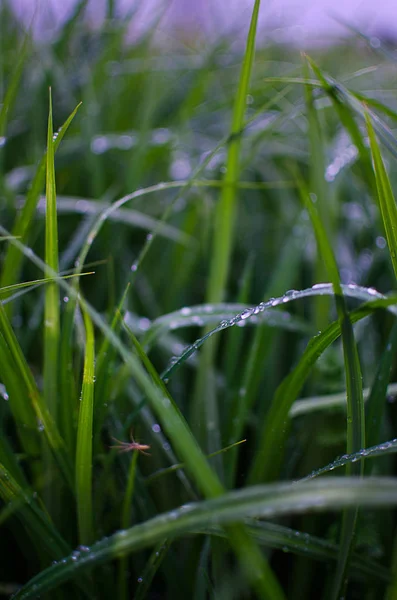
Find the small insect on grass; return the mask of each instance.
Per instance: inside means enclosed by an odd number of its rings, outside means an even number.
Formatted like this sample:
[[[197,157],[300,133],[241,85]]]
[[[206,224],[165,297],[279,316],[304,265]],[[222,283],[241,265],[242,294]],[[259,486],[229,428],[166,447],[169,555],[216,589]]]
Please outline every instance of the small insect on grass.
[[[137,451],[147,456],[151,456],[146,450],[150,449],[150,445],[142,444],[135,440],[131,430],[130,435],[130,442],[124,442],[119,440],[115,438],[111,438],[118,443],[109,447],[112,448],[118,449],[120,453],[128,452],[133,451]]]

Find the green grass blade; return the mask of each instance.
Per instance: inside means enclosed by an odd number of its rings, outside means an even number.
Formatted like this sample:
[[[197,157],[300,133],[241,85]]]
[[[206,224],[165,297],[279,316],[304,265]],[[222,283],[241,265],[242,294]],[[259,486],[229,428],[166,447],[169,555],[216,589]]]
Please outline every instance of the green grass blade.
[[[326,561],[328,562],[336,560],[338,556],[338,546],[323,539],[305,532],[295,530],[276,524],[263,521],[256,521],[252,519],[247,520],[247,525],[252,536],[263,546],[273,549],[277,549],[294,554],[304,556],[317,561]],[[370,580],[381,580],[385,582],[390,581],[390,573],[387,568],[374,561],[360,555],[357,552],[352,559],[352,563],[353,573],[357,578],[366,577]],[[220,528],[212,526],[202,532],[206,534],[225,536]]]
[[[4,287],[0,287],[0,296],[4,296],[7,297],[9,293],[18,290],[28,287],[36,288],[40,285],[48,283],[54,283],[58,278],[67,279],[76,277],[75,273],[70,275],[60,275],[56,279],[52,277],[39,279],[17,283]],[[92,272],[88,273],[84,273],[83,275],[90,275],[94,273]],[[80,274],[77,276],[81,276]]]
[[[252,463],[248,478],[249,484],[255,484],[261,481],[274,479],[278,474],[289,429],[289,413],[294,402],[297,398],[314,364],[325,350],[329,346],[341,335],[340,322],[333,322],[323,332],[316,337],[311,339],[306,349],[295,368],[280,385],[276,392],[265,423],[260,435],[260,445],[255,458]],[[350,313],[350,319],[353,324],[369,315],[371,310],[371,302]],[[373,304],[373,308],[379,307],[378,300]]]
[[[92,463],[93,423],[94,390],[95,368],[95,356],[94,329],[89,315],[84,310],[84,321],[86,333],[86,343],[82,390],[77,433],[76,462],[76,493],[79,534],[80,544],[90,544],[94,540],[93,525],[92,492],[93,469]]]
[[[8,83],[7,91],[6,93],[0,109],[0,138],[4,138],[6,131],[8,117],[15,103],[16,98],[27,54],[29,49],[30,39],[30,33],[27,33],[21,48],[19,52],[15,67]]]
[[[60,329],[60,296],[59,289],[56,283],[50,283],[46,288],[45,294],[44,317],[44,363],[43,367],[44,377],[43,385],[44,399],[52,415],[56,418],[58,407],[58,360]],[[46,179],[46,225],[45,248],[45,261],[53,272],[58,272],[58,233],[55,178],[54,159],[54,151],[51,90],[50,89],[47,146]],[[51,276],[46,272],[47,277]]]
[[[307,481],[338,468],[345,466],[352,463],[355,463],[366,460],[368,458],[380,457],[389,454],[393,454],[397,452],[397,438],[374,446],[365,448],[356,453],[351,454],[347,454],[323,467],[314,471],[310,474],[298,481]]]
[[[46,153],[41,160],[38,166],[28,192],[24,206],[18,215],[12,230],[12,235],[19,238],[23,243],[27,244],[29,235],[40,194],[45,181],[46,165]],[[7,251],[3,264],[0,279],[0,284],[2,287],[10,285],[17,281],[22,262],[23,256],[15,245],[10,244]],[[59,130],[53,144],[54,152],[57,150],[80,105],[79,103]]]
[[[397,278],[397,209],[389,178],[382,159],[379,146],[376,139],[372,123],[370,117],[366,113],[366,121],[370,144],[377,190],[378,199],[380,211],[385,231],[394,273]]]
[[[244,119],[251,75],[254,60],[256,32],[260,5],[260,0],[255,0],[251,20],[239,82],[234,103],[226,165],[226,171],[220,199],[215,210],[211,261],[205,300],[209,303],[218,303],[224,299],[226,286],[229,274],[237,208],[237,189],[236,184],[240,176],[241,135],[244,127]],[[221,446],[219,417],[215,386],[214,361],[217,346],[216,341],[212,339],[206,346],[200,358],[199,370],[197,374],[195,394],[191,410],[191,420],[201,438],[206,441],[208,452],[212,452]],[[221,470],[220,463],[217,471]]]
[[[170,546],[170,541],[164,540],[157,544],[152,553],[148,561],[142,574],[142,581],[135,596],[135,600],[146,600],[149,589],[155,574],[158,570],[166,555]]]
[[[252,342],[244,369],[240,388],[234,396],[228,416],[227,431],[226,439],[230,442],[242,436],[250,410],[254,405],[263,377],[262,365],[273,347],[274,333],[267,326],[257,328]],[[282,295],[284,290],[291,288],[294,283],[297,270],[301,261],[303,245],[307,235],[306,228],[302,226],[298,234],[290,235],[288,240],[279,256],[273,276],[269,283],[263,296],[266,306],[266,299]],[[227,459],[227,480],[231,486],[234,479],[238,455],[236,451]],[[273,317],[277,315],[279,311],[264,311],[264,315],[270,315],[270,320],[264,321],[263,325],[271,325]],[[280,312],[285,324],[292,318],[290,314]],[[268,399],[265,399],[261,406],[262,411],[266,412]]]
[[[131,510],[135,486],[135,482],[137,461],[139,454],[138,452],[134,452],[131,459],[128,472],[127,484],[122,505],[120,529],[124,530],[129,528],[131,523]],[[121,557],[119,564],[118,589],[118,600],[127,600],[128,596],[128,583],[127,579],[128,565],[128,561],[127,557]]]
[[[313,412],[328,410],[346,410],[346,392],[341,393],[320,395],[321,396],[313,396],[303,399],[297,400],[292,407],[289,414],[291,418],[293,418],[309,414]],[[393,397],[397,392],[397,384],[389,384],[386,389],[387,396]],[[367,400],[372,392],[372,388],[365,388],[363,391],[364,400]]]
[[[94,448],[99,442],[99,438],[102,426],[105,418],[107,399],[110,395],[112,382],[111,373],[116,355],[115,349],[110,343],[109,338],[105,337],[104,338],[98,352],[96,363],[97,379],[95,402],[94,437]],[[127,298],[130,286],[128,283],[114,314],[110,327],[113,332],[117,332],[123,317],[122,310]]]
[[[151,348],[157,343],[160,337],[169,332],[188,327],[207,327],[213,324],[219,324],[220,321],[231,321],[239,314],[243,314],[252,311],[252,305],[236,303],[220,303],[218,304],[205,304],[194,306],[186,306],[176,311],[163,315],[155,320],[149,325],[148,329],[143,338],[143,344],[147,347]],[[266,325],[270,327],[277,327],[304,333],[313,333],[313,328],[299,317],[295,317],[284,311],[271,311],[265,311],[256,313],[246,320],[246,324],[252,326],[257,326]],[[133,322],[131,316],[127,315],[127,323]]]
[[[363,177],[367,184],[369,189],[373,189],[374,183],[370,168],[371,164],[370,155],[368,149],[365,145],[361,132],[353,116],[353,112],[346,102],[345,97],[340,91],[340,87],[338,83],[327,75],[323,73],[311,58],[307,57],[308,62],[320,81],[324,91],[332,101],[340,121],[348,132],[354,144],[357,148],[359,154]]]
[[[13,369],[26,387],[27,395],[32,406],[36,417],[36,426],[43,432],[52,451],[55,459],[65,479],[71,490],[75,489],[74,488],[71,465],[64,443],[53,419],[41,397],[32,373],[27,363],[21,348],[7,317],[5,310],[0,302],[0,330],[9,349],[14,363]],[[24,397],[18,398],[18,402],[22,402]],[[42,263],[45,270],[46,265]]]
[[[227,493],[219,498],[183,507],[170,513],[166,513],[126,531],[119,532],[93,545],[89,550],[67,558],[63,562],[41,572],[23,587],[15,596],[15,600],[26,600],[55,588],[77,574],[142,548],[154,545],[162,540],[206,527],[209,519],[214,523],[223,525],[239,521],[251,516],[271,518],[283,515],[303,513],[313,508],[318,511],[337,510],[358,505],[375,508],[397,505],[397,482],[395,478],[370,478],[360,479],[343,477],[307,482],[303,485],[293,485],[286,483],[255,487]]]
[[[239,83],[234,105],[231,127],[231,140],[229,144],[226,165],[226,171],[220,201],[216,209],[214,235],[214,244],[207,293],[207,302],[220,302],[223,298],[230,265],[236,208],[236,183],[240,177],[239,168],[241,145],[241,132],[243,128],[251,74],[254,60],[256,31],[260,5],[260,0],[255,0]]]
[[[40,446],[38,436],[38,426],[36,417],[32,405],[29,403],[27,389],[23,379],[19,375],[18,371],[15,366],[11,352],[3,336],[4,335],[0,335],[0,372],[1,380],[5,386],[9,400],[9,405],[24,451],[31,457],[36,457],[40,451]]]
[[[301,183],[301,194],[303,202],[309,214],[315,234],[318,248],[324,262],[335,291],[335,300],[340,326],[344,357],[346,378],[347,400],[347,453],[349,454],[357,452],[365,447],[365,420],[361,370],[352,325],[341,286],[337,264],[322,220],[317,209],[312,200],[317,198],[310,197]],[[333,587],[333,593],[332,598],[336,599],[343,595],[347,582],[347,576],[357,517],[357,510],[343,512],[341,539],[341,547],[336,576]],[[348,463],[345,471],[348,476],[362,474],[364,466],[362,462]]]
[[[266,302],[262,302],[258,306],[247,309],[228,320],[222,320],[217,327],[211,330],[201,338],[197,339],[194,343],[187,347],[179,357],[163,372],[162,377],[164,381],[168,380],[182,364],[204,344],[209,338],[218,333],[241,322],[268,310],[295,300],[318,295],[334,295],[333,285],[328,284],[316,284],[311,288],[301,291],[291,290],[282,296],[277,298],[272,298]],[[388,307],[391,312],[396,315],[397,311],[393,308],[394,296],[386,298],[377,292],[358,286],[348,286],[342,286],[343,294],[355,298],[370,301],[369,306],[376,308]],[[375,301],[371,301],[375,294],[379,299]]]
[[[380,442],[381,428],[386,406],[386,399],[388,391],[388,384],[393,361],[397,351],[397,323],[394,323],[385,348],[380,359],[366,407],[366,442],[368,446],[373,446]]]
[[[23,490],[17,482],[4,466],[0,464],[0,496],[3,501],[9,505],[16,504],[16,514],[23,524],[33,541],[38,540],[42,543],[45,551],[53,559],[61,559],[65,554],[70,552],[70,546],[63,540],[58,531],[47,516],[38,505],[34,495],[31,491]]]

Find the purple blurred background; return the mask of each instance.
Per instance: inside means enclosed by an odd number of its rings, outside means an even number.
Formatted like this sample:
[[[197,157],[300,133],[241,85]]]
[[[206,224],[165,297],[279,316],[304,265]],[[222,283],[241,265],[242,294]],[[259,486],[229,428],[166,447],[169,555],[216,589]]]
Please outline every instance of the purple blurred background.
[[[291,42],[301,47],[305,47],[337,40],[348,35],[348,29],[339,23],[337,19],[343,20],[371,36],[386,36],[390,39],[397,38],[397,0],[305,0],[262,0],[260,14],[260,35],[257,41]],[[245,35],[254,0],[115,0],[118,12],[123,15],[133,8],[137,10],[130,35],[137,36],[162,15],[157,27],[158,40],[191,35],[210,40],[214,38],[219,39],[220,33],[230,33],[238,38],[240,32]],[[35,29],[42,37],[50,38],[67,17],[77,0],[0,0],[9,3],[25,24],[29,24],[35,12]],[[100,25],[106,11],[106,0],[91,0],[87,11],[92,25]]]

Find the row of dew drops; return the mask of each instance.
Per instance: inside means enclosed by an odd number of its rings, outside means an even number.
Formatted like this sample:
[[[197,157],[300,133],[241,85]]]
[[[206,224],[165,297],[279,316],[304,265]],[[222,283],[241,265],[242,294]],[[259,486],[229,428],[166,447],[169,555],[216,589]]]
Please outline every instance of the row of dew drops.
[[[193,353],[197,351],[208,338],[222,330],[243,323],[248,319],[256,316],[265,311],[274,307],[279,306],[294,300],[311,296],[322,295],[334,295],[333,285],[329,283],[319,283],[307,289],[299,291],[293,289],[289,290],[282,296],[275,298],[274,297],[253,307],[245,309],[241,312],[229,319],[224,319],[212,330],[202,337],[197,339],[193,344],[187,347],[181,355],[171,358],[170,362],[168,367],[162,375],[163,382],[167,383],[169,378],[176,368],[190,357]],[[367,288],[352,284],[342,286],[343,293],[350,296],[363,300],[379,298],[385,297],[373,288]],[[185,307],[181,309],[180,314],[189,317],[191,308]]]

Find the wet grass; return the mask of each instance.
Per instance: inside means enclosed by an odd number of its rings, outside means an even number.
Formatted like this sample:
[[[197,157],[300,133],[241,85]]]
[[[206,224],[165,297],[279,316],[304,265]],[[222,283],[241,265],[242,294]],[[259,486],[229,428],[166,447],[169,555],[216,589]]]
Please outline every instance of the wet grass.
[[[153,31],[131,46],[124,43],[128,23],[113,18],[111,1],[105,27],[94,32],[83,19],[84,1],[51,46],[30,38],[2,4],[0,24],[0,211],[0,394],[0,511],[1,541],[0,594],[22,598],[195,598],[318,599],[396,597],[396,419],[396,247],[395,162],[397,157],[394,53],[383,43],[374,45],[359,34],[343,47],[315,51],[309,56],[278,46],[259,48],[256,36],[257,0],[245,29],[246,45],[221,39],[214,45],[171,39],[162,49],[153,44]],[[121,442],[133,443],[125,452]]]

